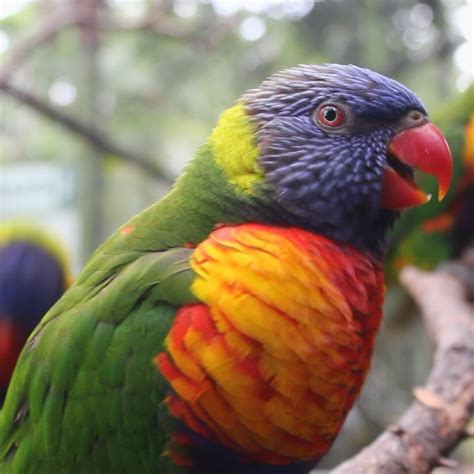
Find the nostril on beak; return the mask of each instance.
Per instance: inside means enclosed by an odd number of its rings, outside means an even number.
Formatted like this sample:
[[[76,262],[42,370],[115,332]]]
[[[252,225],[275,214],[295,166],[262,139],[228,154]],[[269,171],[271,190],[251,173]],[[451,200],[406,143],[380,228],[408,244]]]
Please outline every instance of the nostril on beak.
[[[399,132],[404,130],[422,125],[429,121],[427,117],[421,112],[417,110],[411,110],[404,116],[400,119],[396,127],[396,131]]]
[[[408,114],[408,120],[414,125],[421,124],[425,122],[425,117],[420,111],[414,110]]]

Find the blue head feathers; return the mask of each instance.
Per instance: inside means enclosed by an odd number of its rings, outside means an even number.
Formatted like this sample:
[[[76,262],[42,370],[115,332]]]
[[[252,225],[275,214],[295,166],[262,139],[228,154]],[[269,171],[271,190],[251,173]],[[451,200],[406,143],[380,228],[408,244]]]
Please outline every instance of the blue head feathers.
[[[11,318],[22,332],[28,335],[40,319],[59,298],[65,290],[65,283],[66,277],[61,264],[55,256],[51,255],[48,251],[33,243],[24,241],[14,241],[0,247],[0,318]]]
[[[426,112],[421,102],[409,89],[395,81],[370,70],[350,65],[304,65],[281,72],[264,81],[260,87],[244,94],[243,101],[256,126],[261,166],[265,173],[265,181],[262,185],[263,190],[295,224],[308,228],[331,238],[379,253],[383,250],[386,232],[397,216],[398,212],[381,209],[380,203],[383,171],[390,158],[387,149],[390,140],[400,128],[407,115],[415,111],[425,120]]]

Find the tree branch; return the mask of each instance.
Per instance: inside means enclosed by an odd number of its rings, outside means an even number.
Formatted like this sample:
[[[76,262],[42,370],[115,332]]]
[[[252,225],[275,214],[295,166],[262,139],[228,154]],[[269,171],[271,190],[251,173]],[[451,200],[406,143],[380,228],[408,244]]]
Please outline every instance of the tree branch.
[[[6,94],[50,119],[54,121],[69,131],[80,137],[99,150],[104,153],[117,156],[130,163],[137,166],[154,178],[161,179],[167,179],[165,173],[154,163],[150,160],[118,145],[114,143],[94,129],[62,112],[30,93],[19,89],[13,85],[5,83],[1,89]]]
[[[414,389],[415,400],[394,426],[390,427],[371,444],[354,457],[333,470],[331,474],[362,474],[381,473],[385,474],[428,473],[433,467],[453,462],[444,458],[466,435],[466,426],[470,418],[474,404],[474,328],[474,306],[467,301],[465,284],[445,271],[426,273],[410,267],[402,272],[401,281],[421,308],[423,318],[429,334],[436,345],[433,368],[430,373],[425,387]]]
[[[7,58],[0,69],[0,88],[3,88],[14,73],[28,58],[38,47],[51,41],[63,30],[82,22],[84,18],[76,12],[72,11],[65,11],[61,8],[61,12],[53,15],[43,24],[42,24],[34,31],[14,45],[10,51]]]
[[[98,27],[107,31],[131,32],[142,31],[149,31],[159,35],[177,39],[186,38],[196,33],[196,29],[190,25],[174,18],[169,16],[154,14],[147,15],[137,19],[118,19],[110,15],[103,15],[100,19]]]
[[[109,33],[113,32],[117,33],[132,32],[149,32],[164,37],[189,41],[193,47],[203,46],[208,50],[214,49],[226,35],[234,30],[241,21],[242,17],[238,14],[228,18],[220,18],[212,24],[205,27],[201,25],[192,25],[165,14],[158,12],[154,12],[152,8],[150,13],[141,18],[135,19],[118,19],[112,15],[103,15],[99,18],[98,27],[103,31]]]
[[[14,73],[29,57],[39,47],[51,41],[64,29],[73,26],[86,26],[91,21],[90,12],[79,4],[69,8],[62,8],[49,18],[34,31],[17,43],[10,52],[7,60],[0,68],[0,91],[54,121],[70,132],[78,136],[100,151],[105,153],[114,155],[137,166],[155,178],[168,180],[162,169],[150,160],[118,145],[82,122],[60,111],[38,97],[13,85],[10,80]],[[163,14],[159,8],[151,8],[147,15],[135,22],[119,22],[103,11],[98,20],[100,28],[111,29],[150,30],[161,35],[178,38],[189,37],[196,35],[198,30],[193,30],[187,25]],[[196,36],[194,44],[204,43],[208,45],[215,45],[223,34],[232,28],[235,24],[229,21],[224,23],[218,28],[211,29],[201,37]]]
[[[14,73],[30,56],[35,50],[53,40],[60,32],[69,27],[87,24],[90,19],[90,12],[83,8],[62,8],[50,17],[34,31],[15,44],[9,54],[7,59],[0,68],[0,91],[59,124],[64,128],[86,141],[101,152],[117,156],[130,163],[139,167],[154,178],[167,179],[165,173],[155,164],[150,160],[116,144],[92,128],[78,120],[60,111],[38,97],[13,85],[10,80]]]

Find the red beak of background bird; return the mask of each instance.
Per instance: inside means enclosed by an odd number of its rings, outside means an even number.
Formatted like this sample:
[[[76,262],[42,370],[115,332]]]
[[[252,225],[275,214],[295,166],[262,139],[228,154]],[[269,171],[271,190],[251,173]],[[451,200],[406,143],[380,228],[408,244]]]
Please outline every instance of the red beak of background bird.
[[[392,162],[385,168],[381,201],[382,208],[389,209],[403,209],[423,204],[429,201],[431,196],[419,188],[409,173],[403,172],[404,166],[397,166],[397,161],[409,166],[415,169],[435,176],[438,182],[438,197],[441,201],[448,191],[452,175],[452,157],[448,144],[439,129],[430,122],[425,124],[404,130],[396,134],[388,145],[388,152]]]

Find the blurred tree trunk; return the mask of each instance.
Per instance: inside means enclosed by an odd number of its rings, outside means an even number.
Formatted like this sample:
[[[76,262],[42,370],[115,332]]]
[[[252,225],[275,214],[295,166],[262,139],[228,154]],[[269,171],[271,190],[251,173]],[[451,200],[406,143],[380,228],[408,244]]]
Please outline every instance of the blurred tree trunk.
[[[440,33],[441,37],[436,55],[439,62],[439,69],[442,73],[438,74],[438,80],[439,94],[443,99],[449,97],[451,86],[451,82],[454,78],[452,74],[445,72],[451,72],[453,59],[452,56],[454,48],[449,36],[449,28],[445,11],[444,13],[442,2],[439,0],[426,0],[426,3],[433,9],[433,22]]]
[[[100,41],[99,31],[97,27],[98,12],[103,0],[82,0],[78,2],[72,0],[72,4],[81,11],[85,19],[80,26],[80,39],[82,46],[80,53],[80,61],[82,73],[80,84],[80,98],[84,120],[99,133],[101,128],[101,112],[98,104],[101,91],[101,81],[99,63]],[[81,209],[83,229],[83,259],[86,260],[93,251],[104,240],[104,211],[103,206],[104,200],[104,166],[100,156],[101,152],[92,147],[86,147],[84,151],[84,155],[81,165]]]

